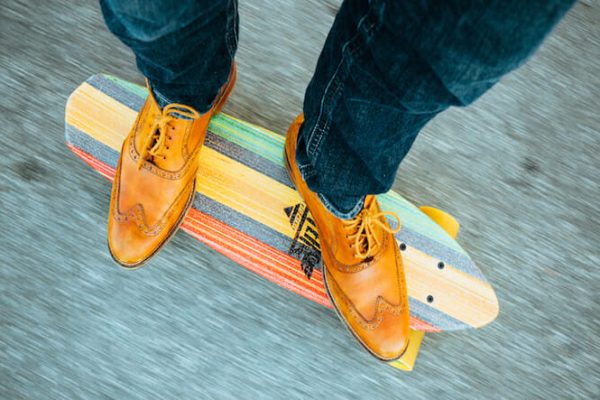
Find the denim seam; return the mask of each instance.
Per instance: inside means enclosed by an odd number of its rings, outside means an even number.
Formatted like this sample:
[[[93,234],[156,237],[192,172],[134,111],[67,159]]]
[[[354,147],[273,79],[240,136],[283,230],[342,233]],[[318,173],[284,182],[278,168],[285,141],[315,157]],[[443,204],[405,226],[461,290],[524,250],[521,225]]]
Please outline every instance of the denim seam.
[[[154,88],[150,84],[150,88],[160,109],[171,103],[172,103],[169,99],[160,92]]]
[[[326,209],[330,212],[335,216],[342,219],[351,219],[355,217],[363,209],[366,196],[363,196],[353,208],[353,209],[345,213],[343,213],[336,209],[334,205],[321,193],[316,193],[319,199]]]
[[[231,56],[232,60],[235,54],[235,50],[238,41],[236,29],[236,24],[238,16],[237,5],[237,0],[230,0],[233,4],[234,9],[233,18],[228,18],[228,23],[227,21],[228,27],[226,37],[226,45],[230,58]]]
[[[312,177],[316,174],[316,170],[312,169],[310,164],[303,165],[299,164],[298,163],[298,167],[300,172],[302,176],[305,181],[310,178]]]
[[[355,55],[358,51],[364,51],[364,43],[353,48],[351,46],[359,39],[361,32],[361,28],[373,10],[369,8],[359,21],[357,25],[357,31],[354,36],[343,44],[341,54],[341,59],[332,77],[327,85],[322,99],[318,117],[311,133],[308,137],[307,153],[315,160],[320,153],[319,149],[320,145],[328,130],[331,122],[331,118],[325,118],[323,114],[326,100],[334,103],[338,94],[343,87],[343,79],[339,76],[342,75],[341,70],[346,59],[350,65],[352,60],[347,58]],[[366,29],[365,34],[369,35],[375,26],[375,22],[369,21],[370,25]],[[346,51],[350,46],[350,50],[346,57]],[[348,71],[344,71],[344,76],[348,76]],[[334,89],[331,91],[332,85]]]

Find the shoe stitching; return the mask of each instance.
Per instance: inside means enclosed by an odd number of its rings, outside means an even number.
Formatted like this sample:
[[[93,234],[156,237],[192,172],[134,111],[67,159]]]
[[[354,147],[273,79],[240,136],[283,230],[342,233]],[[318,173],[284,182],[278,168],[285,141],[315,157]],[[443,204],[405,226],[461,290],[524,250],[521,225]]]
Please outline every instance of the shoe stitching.
[[[187,126],[184,134],[182,154],[184,160],[184,164],[178,171],[168,171],[158,167],[150,162],[144,162],[142,167],[149,172],[164,179],[175,180],[179,179],[184,176],[191,166],[190,160],[193,160],[202,146],[198,146],[196,150],[190,154],[188,153],[186,144],[192,129],[193,123]],[[128,144],[128,152],[131,159],[136,163],[139,161],[140,154],[135,145],[135,142],[141,129],[140,124],[143,118],[143,126],[149,117],[149,111],[145,109],[148,108],[148,99],[140,113],[140,118],[137,120]]]
[[[341,272],[348,273],[355,273],[360,272],[371,267],[379,261],[382,256],[387,245],[388,239],[388,235],[385,235],[382,242],[381,247],[381,251],[367,261],[361,261],[355,264],[347,264],[340,262],[332,255],[328,253],[333,260],[335,260],[335,269]]]
[[[115,186],[116,188],[114,206],[112,212],[113,217],[115,221],[122,223],[130,221],[134,221],[141,232],[148,236],[155,236],[160,233],[167,224],[167,222],[176,211],[175,207],[180,201],[184,193],[188,192],[189,185],[185,185],[181,191],[174,200],[171,205],[158,221],[158,222],[151,226],[148,223],[146,219],[146,214],[143,206],[140,202],[134,205],[124,212],[121,212],[119,204],[120,196],[120,175],[121,169],[120,166],[115,177]]]
[[[333,287],[335,293],[336,292],[338,298],[342,300],[347,307],[348,312],[363,329],[372,331],[378,328],[384,320],[384,315],[387,311],[394,316],[399,316],[404,312],[405,306],[403,302],[399,304],[393,304],[380,295],[378,295],[375,301],[375,314],[372,319],[366,319],[356,308],[352,302],[338,285],[334,277],[329,273],[328,284]]]

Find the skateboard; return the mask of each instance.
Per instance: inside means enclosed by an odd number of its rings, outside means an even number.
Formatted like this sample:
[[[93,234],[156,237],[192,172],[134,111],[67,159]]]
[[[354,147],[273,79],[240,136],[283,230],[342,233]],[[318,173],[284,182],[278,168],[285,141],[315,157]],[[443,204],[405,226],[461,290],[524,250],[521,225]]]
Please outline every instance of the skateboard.
[[[311,216],[288,177],[283,158],[284,136],[220,112],[211,120],[201,156],[195,201],[180,228],[195,238],[251,271],[289,290],[327,307],[332,307],[324,289],[318,236]],[[409,349],[401,359],[389,364],[404,370],[412,370],[425,332],[451,331],[481,327],[493,321],[498,314],[499,306],[494,290],[483,274],[455,239],[459,228],[458,222],[449,214],[432,207],[417,207],[395,192],[390,192],[377,196],[382,209],[396,212],[401,221],[401,228],[396,237],[404,262],[409,299],[411,334]],[[112,181],[123,140],[128,134],[147,95],[145,88],[109,75],[94,75],[79,86],[70,96],[66,108],[66,144],[73,152],[101,175]]]

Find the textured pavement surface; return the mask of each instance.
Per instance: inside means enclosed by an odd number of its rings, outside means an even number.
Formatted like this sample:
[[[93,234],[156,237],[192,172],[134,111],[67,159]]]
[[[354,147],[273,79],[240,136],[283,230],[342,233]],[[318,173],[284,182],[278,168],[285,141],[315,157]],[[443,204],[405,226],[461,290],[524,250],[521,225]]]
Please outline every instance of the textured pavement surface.
[[[129,51],[105,29],[96,2],[2,0],[0,10],[0,149],[0,399],[288,399],[311,398],[344,399],[583,399],[600,398],[600,267],[600,114],[600,4],[590,1],[578,3],[532,60],[469,108],[449,110],[427,126],[401,167],[395,188],[411,200],[444,208],[463,223],[459,239],[496,288],[502,310],[496,322],[480,330],[427,335],[415,371],[406,374],[374,361],[355,344],[332,312],[263,280],[181,233],[149,266],[134,273],[120,270],[110,259],[105,242],[110,184],[73,156],[63,144],[64,104],[70,92],[90,75],[103,71],[142,83]],[[241,0],[241,41],[238,55],[239,83],[225,111],[282,133],[300,108],[303,93],[339,1]]]

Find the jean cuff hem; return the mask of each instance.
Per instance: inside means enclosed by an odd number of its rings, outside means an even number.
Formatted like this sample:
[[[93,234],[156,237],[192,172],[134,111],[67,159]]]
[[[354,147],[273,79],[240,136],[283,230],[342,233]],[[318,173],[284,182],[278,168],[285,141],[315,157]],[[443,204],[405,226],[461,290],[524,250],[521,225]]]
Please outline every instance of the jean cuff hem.
[[[162,109],[169,104],[173,103],[173,102],[160,92],[150,83],[149,85],[152,93],[160,109]]]
[[[209,111],[213,106],[216,99],[210,104],[208,106],[204,105],[201,108],[197,102],[189,101],[194,98],[193,96],[179,99],[173,99],[166,96],[153,86],[150,81],[150,89],[160,109],[162,109],[166,106],[173,103],[180,103],[193,108],[200,114],[203,114]]]
[[[337,209],[329,199],[323,194],[317,192],[317,195],[324,207],[335,216],[338,218],[347,220],[355,218],[360,212],[364,207],[365,197],[367,196],[362,196],[357,203],[351,210],[347,212],[343,212]]]

